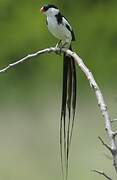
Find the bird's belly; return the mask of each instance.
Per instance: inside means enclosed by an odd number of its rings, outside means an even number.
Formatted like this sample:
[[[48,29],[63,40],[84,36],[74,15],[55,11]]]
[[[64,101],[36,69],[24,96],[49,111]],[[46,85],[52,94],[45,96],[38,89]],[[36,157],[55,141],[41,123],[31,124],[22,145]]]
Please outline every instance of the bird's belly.
[[[61,28],[57,25],[56,26],[51,24],[52,25],[48,25],[48,28],[49,30],[56,38],[61,39],[65,38],[64,33],[63,33]]]
[[[48,28],[49,30],[53,35],[54,36],[57,38],[61,40],[65,40],[65,42],[67,38],[68,39],[71,41],[71,35],[69,31],[61,24],[56,23],[56,21],[54,21],[48,20]]]

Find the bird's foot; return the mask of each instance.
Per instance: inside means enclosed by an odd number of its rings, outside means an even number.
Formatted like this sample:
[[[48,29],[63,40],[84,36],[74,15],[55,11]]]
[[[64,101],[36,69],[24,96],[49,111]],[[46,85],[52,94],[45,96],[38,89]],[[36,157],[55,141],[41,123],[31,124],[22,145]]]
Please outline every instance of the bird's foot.
[[[56,54],[61,55],[61,51],[62,53],[61,48],[62,50],[61,44],[61,40],[56,44],[55,48],[59,48],[60,49],[56,51]]]
[[[56,45],[55,47],[58,48],[61,46],[61,42],[62,42],[60,39],[59,41]]]
[[[61,48],[68,48],[68,43],[66,41],[64,44],[63,43]]]
[[[63,49],[68,49],[70,45],[68,44],[70,43],[66,42],[63,43],[61,39],[56,45],[56,46],[54,47],[59,48],[56,53],[59,55],[63,54],[62,53],[62,49],[65,48]]]

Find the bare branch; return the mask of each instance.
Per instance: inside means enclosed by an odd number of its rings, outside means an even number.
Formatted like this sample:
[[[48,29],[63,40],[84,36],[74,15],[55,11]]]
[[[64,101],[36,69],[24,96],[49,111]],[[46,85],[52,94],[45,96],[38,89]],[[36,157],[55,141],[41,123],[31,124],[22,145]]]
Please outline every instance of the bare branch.
[[[73,57],[76,62],[82,71],[85,75],[88,80],[90,85],[93,89],[96,96],[97,102],[98,105],[103,117],[104,117],[105,127],[108,137],[109,137],[110,147],[104,143],[102,139],[100,139],[104,146],[105,145],[110,150],[111,148],[111,151],[113,159],[113,164],[116,172],[117,174],[117,147],[115,139],[115,136],[117,133],[115,133],[112,131],[111,122],[107,108],[107,106],[105,102],[102,94],[100,89],[95,80],[91,72],[84,63],[82,59],[74,52],[68,49],[60,49],[55,47],[51,47],[37,52],[33,54],[29,54],[29,55],[11,64],[10,64],[4,68],[0,70],[0,73],[5,72],[9,69],[21,63],[30,59],[38,56],[43,54],[52,53],[56,53],[58,52],[65,53],[70,56]]]
[[[112,118],[111,123],[117,122],[117,121],[116,117],[115,119],[113,119]]]
[[[114,137],[117,136],[117,131],[113,132],[113,135]]]
[[[48,49],[41,50],[35,53],[27,55],[27,56],[13,63],[11,63],[4,68],[0,70],[0,73],[5,72],[9,69],[15,66],[28,60],[32,58],[36,57],[40,55],[49,53],[54,52],[56,53],[60,51],[60,49],[59,48],[55,48],[51,47],[52,48],[46,48]]]
[[[101,142],[103,146],[105,146],[112,154],[112,151],[110,147],[105,143],[101,137],[98,137],[98,138]]]
[[[93,170],[92,171],[104,176],[106,179],[111,180],[113,179],[111,178],[104,173],[103,171]]]

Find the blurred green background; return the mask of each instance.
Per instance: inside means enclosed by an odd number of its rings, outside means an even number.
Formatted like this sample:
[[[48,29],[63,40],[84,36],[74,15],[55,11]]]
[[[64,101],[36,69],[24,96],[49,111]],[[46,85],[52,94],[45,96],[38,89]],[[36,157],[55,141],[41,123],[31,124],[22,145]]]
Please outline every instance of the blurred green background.
[[[0,179],[3,180],[47,180],[62,179],[61,175],[59,145],[59,129],[62,83],[62,57],[51,54],[52,55],[41,56],[17,66],[4,73],[0,74]],[[45,17],[39,11],[40,7],[45,3],[49,3],[57,5],[69,20],[76,34],[76,42],[73,43],[74,50],[83,58],[85,63],[91,70],[102,91],[106,101],[112,118],[115,118],[117,114],[117,85],[116,81],[117,75],[117,0],[65,0],[61,1],[57,0],[44,1],[36,0],[31,1],[27,0],[23,1],[7,0],[0,0],[0,69],[4,67],[9,63],[13,62],[25,56],[30,53],[55,45],[57,41],[48,31],[45,25]],[[100,143],[97,137],[101,135],[107,142],[107,136],[105,135],[103,119],[97,105],[95,96],[81,70],[77,67],[78,87],[76,121],[71,149],[69,175],[69,179],[97,180],[105,178],[91,172],[91,169],[104,170],[109,175],[114,178],[116,177],[112,164],[111,156],[107,151]],[[117,130],[117,124],[115,123],[113,128]]]

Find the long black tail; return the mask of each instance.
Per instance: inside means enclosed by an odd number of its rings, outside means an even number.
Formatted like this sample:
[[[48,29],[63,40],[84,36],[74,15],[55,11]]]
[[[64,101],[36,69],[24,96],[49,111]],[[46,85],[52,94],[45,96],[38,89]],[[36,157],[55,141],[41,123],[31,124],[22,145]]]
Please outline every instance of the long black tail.
[[[65,179],[67,179],[68,173],[68,167],[70,143],[71,143],[73,129],[74,125],[74,121],[76,104],[76,73],[75,62],[73,58],[69,56],[64,53],[63,58],[63,84],[62,101],[61,115],[60,130],[60,141],[61,157],[61,161],[63,177],[65,177]],[[66,111],[68,108],[68,115],[69,117],[67,121],[66,119]],[[69,49],[72,50],[71,46],[71,44]],[[72,115],[71,113],[72,110]]]

